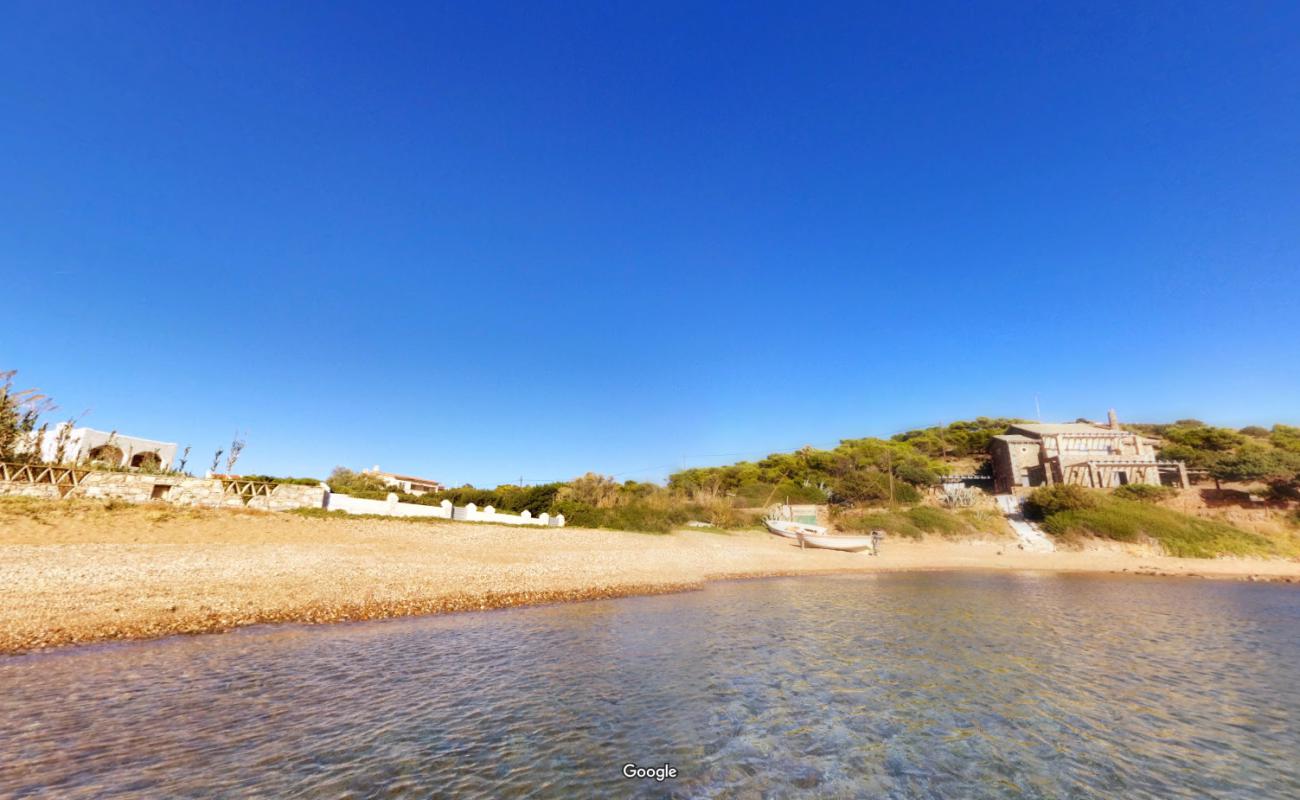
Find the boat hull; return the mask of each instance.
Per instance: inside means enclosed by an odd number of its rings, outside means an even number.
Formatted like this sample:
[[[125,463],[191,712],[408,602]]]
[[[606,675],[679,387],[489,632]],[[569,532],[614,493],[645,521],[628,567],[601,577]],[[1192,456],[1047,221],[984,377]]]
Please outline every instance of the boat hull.
[[[796,540],[802,535],[808,534],[815,535],[821,535],[826,532],[824,527],[785,520],[766,519],[764,523],[770,533],[785,538]]]
[[[873,549],[873,541],[871,536],[840,536],[804,533],[798,536],[801,543],[810,547],[848,552],[860,552]]]

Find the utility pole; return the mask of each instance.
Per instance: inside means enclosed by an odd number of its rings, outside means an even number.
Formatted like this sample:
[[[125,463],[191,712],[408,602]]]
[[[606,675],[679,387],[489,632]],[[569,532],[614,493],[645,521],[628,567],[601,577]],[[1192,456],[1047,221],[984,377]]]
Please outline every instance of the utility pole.
[[[1041,423],[1042,419],[1041,411],[1039,401],[1039,395],[1036,393],[1034,397],[1036,416],[1036,420]]]
[[[892,449],[887,451],[887,459],[890,501],[890,505],[891,509],[895,507],[895,493],[894,476],[892,466]]]

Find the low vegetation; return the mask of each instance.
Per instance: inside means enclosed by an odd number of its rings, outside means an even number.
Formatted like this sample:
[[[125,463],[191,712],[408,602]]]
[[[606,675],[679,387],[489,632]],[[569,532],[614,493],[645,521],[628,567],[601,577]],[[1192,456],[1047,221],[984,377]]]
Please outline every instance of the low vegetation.
[[[1088,536],[1133,543],[1156,543],[1170,555],[1203,558],[1227,555],[1246,556],[1300,556],[1300,545],[1294,536],[1283,539],[1272,538],[1241,530],[1221,521],[1198,518],[1155,505],[1150,492],[1105,493],[1076,486],[1058,486],[1039,488],[1026,501],[1026,513],[1041,520],[1044,529],[1058,539],[1076,541]]]
[[[244,480],[276,484],[297,485],[316,486],[323,482],[319,479],[315,478],[284,477],[264,475],[244,475],[240,478]]]
[[[729,498],[737,505],[761,508],[776,502],[807,503],[829,503],[842,506],[918,503],[925,488],[936,485],[958,460],[983,460],[990,438],[1006,431],[1014,419],[980,417],[972,421],[955,422],[947,426],[911,430],[888,439],[872,438],[846,439],[830,450],[805,447],[793,453],[775,453],[755,462],[747,461],[725,466],[693,468],[680,471],[669,476],[668,488],[693,497]]]
[[[505,513],[562,514],[571,525],[662,532],[695,520],[728,529],[758,524],[763,509],[780,502],[832,505],[837,525],[846,530],[868,530],[879,527],[902,536],[992,534],[1006,533],[1004,521],[995,512],[973,510],[949,511],[920,504],[927,491],[953,470],[989,472],[986,453],[990,440],[1020,419],[979,417],[972,420],[906,431],[889,438],[844,439],[831,450],[806,447],[792,453],[774,453],[757,461],[682,470],[671,475],[667,486],[633,481],[621,482],[591,473],[571,481],[529,486],[503,485],[490,489],[467,486],[419,496],[397,492],[377,477],[337,467],[326,480],[332,491],[360,498],[383,500],[391,494],[408,503],[490,506]],[[1067,485],[1036,491],[1026,510],[1059,536],[1094,535],[1126,541],[1144,538],[1160,541],[1170,552],[1202,554],[1264,552],[1270,540],[1225,525],[1187,517],[1159,506],[1171,491],[1162,487],[1124,486],[1107,496]],[[1285,425],[1251,426],[1235,430],[1185,418],[1171,424],[1127,426],[1158,439],[1161,456],[1182,461],[1218,480],[1267,484],[1257,492],[1273,505],[1284,510],[1300,499],[1300,428]],[[0,371],[0,460],[28,460],[42,457],[29,443],[49,429],[40,418],[55,407],[40,390],[15,388],[14,371]],[[247,479],[283,484],[316,485],[316,479],[248,474]],[[224,466],[231,472],[245,444],[238,433],[230,444]],[[214,472],[226,450],[218,450],[211,461]],[[183,473],[189,452],[187,447],[176,473]],[[1299,510],[1285,518],[1300,527]]]
[[[1178,492],[1176,488],[1168,486],[1160,486],[1145,484],[1129,484],[1117,488],[1112,492],[1112,496],[1122,499],[1151,503],[1158,503],[1176,496]]]
[[[949,538],[963,538],[980,535],[1003,537],[1011,535],[1004,519],[995,511],[970,509],[953,511],[927,506],[918,506],[904,510],[862,509],[841,511],[835,515],[834,523],[837,528],[845,531],[865,533],[879,528],[892,535],[918,539],[929,533]]]
[[[1200,420],[1184,419],[1171,424],[1140,424],[1127,426],[1160,440],[1158,447],[1161,458],[1184,461],[1190,469],[1203,470],[1218,483],[1225,481],[1234,482],[1265,483],[1274,486],[1300,485],[1300,428],[1277,424],[1270,429],[1259,426],[1250,426],[1236,430],[1208,425]]]
[[[590,527],[661,533],[665,533],[690,521],[704,522],[719,528],[740,528],[758,524],[761,514],[740,509],[726,499],[706,496],[694,497],[650,483],[630,481],[620,484],[607,477],[589,473],[559,488],[554,509],[565,516],[566,524]]]

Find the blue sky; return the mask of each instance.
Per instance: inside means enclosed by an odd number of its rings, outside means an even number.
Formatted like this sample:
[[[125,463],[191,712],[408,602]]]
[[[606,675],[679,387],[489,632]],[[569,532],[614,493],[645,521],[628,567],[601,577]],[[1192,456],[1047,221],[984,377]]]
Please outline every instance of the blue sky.
[[[897,4],[501,3],[20,3],[0,3],[0,269],[7,287],[0,362],[93,426],[193,445],[195,467],[236,430],[248,431],[243,471],[322,476],[336,465],[381,467],[461,483],[562,479],[590,470],[656,480],[672,469],[986,414],[1032,416],[1037,393],[1045,419],[1102,416],[1112,405],[1129,421],[1196,416],[1229,425],[1300,421],[1300,11],[1296,3]]]

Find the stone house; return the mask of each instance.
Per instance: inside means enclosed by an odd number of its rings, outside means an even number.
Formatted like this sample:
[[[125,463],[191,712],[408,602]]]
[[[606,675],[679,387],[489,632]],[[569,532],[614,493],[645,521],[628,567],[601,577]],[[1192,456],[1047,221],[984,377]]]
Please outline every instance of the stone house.
[[[1158,460],[1155,450],[1155,440],[1121,428],[1113,409],[1106,424],[1087,422],[1061,423],[1028,423],[1012,425],[1006,434],[993,437],[990,444],[994,475],[995,493],[1011,493],[1016,487],[1032,487],[1062,483],[1098,488],[1111,488],[1131,483],[1188,486],[1186,466],[1182,462]]]

